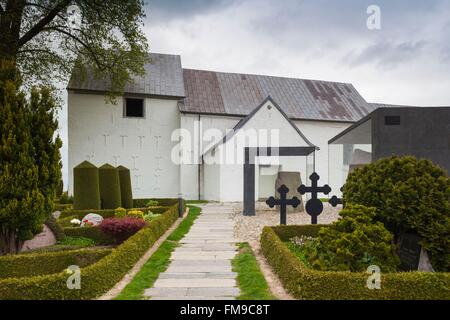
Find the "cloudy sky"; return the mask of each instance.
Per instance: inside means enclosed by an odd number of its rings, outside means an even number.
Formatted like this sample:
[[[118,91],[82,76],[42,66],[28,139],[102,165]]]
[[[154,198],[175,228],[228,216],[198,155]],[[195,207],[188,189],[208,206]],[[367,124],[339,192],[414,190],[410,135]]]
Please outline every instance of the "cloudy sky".
[[[145,31],[150,43],[151,51],[162,53],[181,54],[183,67],[218,71],[263,74],[311,79],[318,79],[352,83],[367,101],[372,102],[425,106],[450,105],[450,1],[444,0],[338,0],[147,0]],[[367,8],[371,5],[377,5],[381,10],[381,30],[371,30],[367,29]],[[62,135],[66,135],[66,113],[64,109],[61,115]],[[63,149],[64,166],[66,167],[67,149]]]

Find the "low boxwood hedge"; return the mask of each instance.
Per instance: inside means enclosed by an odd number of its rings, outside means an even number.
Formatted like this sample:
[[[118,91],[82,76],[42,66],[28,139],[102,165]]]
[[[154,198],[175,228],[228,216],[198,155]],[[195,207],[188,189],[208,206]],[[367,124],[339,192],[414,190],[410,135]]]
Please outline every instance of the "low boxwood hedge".
[[[93,299],[105,293],[117,283],[135,264],[142,256],[157,240],[178,218],[178,205],[173,205],[163,214],[149,223],[149,225],[131,237],[126,241],[115,249],[108,255],[97,262],[91,265],[81,269],[81,290],[71,290],[67,288],[66,282],[68,278],[68,274],[64,272],[49,275],[37,276],[25,278],[11,278],[0,280],[0,300],[14,299],[51,300],[86,299]]]
[[[406,272],[381,274],[381,289],[367,289],[367,281],[370,275],[366,273],[338,272],[326,272],[309,269],[291,252],[283,242],[294,236],[305,235],[311,236],[316,235],[321,226],[311,226],[294,226],[264,227],[261,237],[261,243],[262,251],[274,271],[278,276],[286,289],[297,299],[318,300],[344,300],[377,299],[393,299],[397,300],[408,299],[414,300],[433,299],[450,300],[450,273],[444,273]]]
[[[109,218],[115,216],[115,210],[110,209],[106,210],[68,210],[61,212],[61,214],[58,221],[66,221],[69,217],[69,221],[75,218],[80,220],[84,218],[87,214],[91,213],[95,213],[100,215],[104,218]],[[169,206],[161,206],[149,208],[145,207],[136,207],[132,209],[127,209],[127,211],[136,210],[143,211],[145,215],[149,210],[155,213],[162,213],[168,210]]]
[[[57,273],[62,271],[72,265],[76,265],[80,267],[84,267],[96,262],[107,255],[111,253],[112,249],[99,249],[95,250],[91,249],[80,249],[67,251],[40,253],[34,253],[19,255],[9,255],[0,257],[0,278],[12,278],[27,277]]]
[[[133,207],[137,208],[142,207],[140,208],[147,207],[147,203],[151,200],[157,201],[159,206],[172,206],[178,203],[178,199],[168,198],[148,198],[144,199],[134,199],[133,202]]]
[[[97,244],[102,245],[111,245],[115,243],[114,239],[110,236],[105,234],[97,227],[68,227],[63,229],[66,236],[75,238],[80,237],[88,238],[94,240]]]

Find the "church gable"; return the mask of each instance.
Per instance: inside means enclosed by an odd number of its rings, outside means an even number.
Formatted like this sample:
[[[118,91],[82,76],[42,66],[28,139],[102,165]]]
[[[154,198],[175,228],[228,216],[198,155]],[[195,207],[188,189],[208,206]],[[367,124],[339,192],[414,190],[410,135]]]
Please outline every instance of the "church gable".
[[[223,139],[219,144],[212,148],[213,150],[221,144],[236,143],[236,140],[243,141],[246,139],[246,146],[250,146],[254,147],[259,146],[314,146],[300,130],[287,116],[280,107],[271,97],[268,97],[245,118],[240,121]],[[272,137],[277,141],[272,141]]]

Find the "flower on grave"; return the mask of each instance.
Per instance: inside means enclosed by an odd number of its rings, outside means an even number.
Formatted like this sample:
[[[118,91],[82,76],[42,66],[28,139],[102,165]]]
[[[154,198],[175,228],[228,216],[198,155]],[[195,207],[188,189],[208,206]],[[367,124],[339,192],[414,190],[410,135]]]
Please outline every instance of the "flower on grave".
[[[72,219],[70,222],[71,224],[76,225],[80,225],[81,223],[82,222],[78,219]]]

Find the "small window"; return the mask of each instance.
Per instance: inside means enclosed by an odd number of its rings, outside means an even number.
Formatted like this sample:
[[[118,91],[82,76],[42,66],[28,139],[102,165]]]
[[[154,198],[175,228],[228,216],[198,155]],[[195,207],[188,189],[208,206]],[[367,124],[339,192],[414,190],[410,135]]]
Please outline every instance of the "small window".
[[[389,126],[396,125],[400,125],[401,121],[400,120],[400,116],[385,116],[385,125]]]
[[[124,111],[124,115],[125,117],[138,118],[144,118],[144,99],[130,98],[126,98],[125,101]]]

